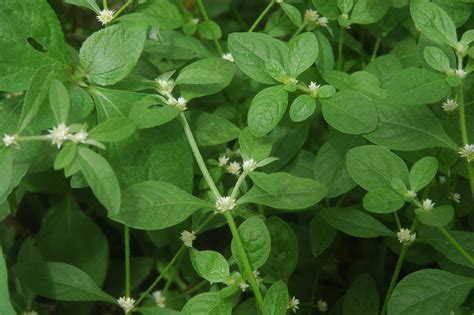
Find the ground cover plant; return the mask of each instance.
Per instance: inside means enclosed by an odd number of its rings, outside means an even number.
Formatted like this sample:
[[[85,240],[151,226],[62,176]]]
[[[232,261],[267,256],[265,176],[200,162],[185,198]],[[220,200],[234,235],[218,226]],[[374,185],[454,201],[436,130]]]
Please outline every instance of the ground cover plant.
[[[1,0],[0,13],[0,314],[44,314],[279,315],[288,314],[397,315],[469,315],[474,313],[474,115],[473,70],[474,38],[473,0],[248,0]]]

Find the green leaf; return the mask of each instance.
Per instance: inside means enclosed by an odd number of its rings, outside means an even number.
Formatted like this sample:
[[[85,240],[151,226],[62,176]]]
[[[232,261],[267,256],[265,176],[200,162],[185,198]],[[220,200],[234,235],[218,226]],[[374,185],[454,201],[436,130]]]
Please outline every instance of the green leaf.
[[[319,45],[315,35],[311,32],[305,32],[292,39],[289,46],[288,59],[288,67],[290,74],[296,78],[300,74],[302,73],[314,64],[318,57],[319,49]]]
[[[81,66],[87,78],[96,84],[104,86],[114,84],[125,78],[132,70],[135,66],[141,54],[145,42],[146,34],[143,29],[132,27],[128,27],[123,24],[111,26],[96,32],[85,41],[82,46],[79,54]]]
[[[182,315],[231,315],[232,309],[232,299],[225,299],[221,297],[219,292],[209,292],[205,293],[202,293],[191,298],[184,306],[181,312]]]
[[[347,14],[352,9],[354,5],[354,1],[352,0],[337,0],[337,5],[339,9],[342,13],[346,13]]]
[[[412,0],[410,6],[410,11],[416,26],[431,40],[440,44],[452,45],[457,42],[456,26],[447,13],[437,5],[427,0]]]
[[[280,6],[285,13],[295,26],[300,27],[302,24],[302,17],[300,11],[294,6],[290,4],[283,2],[279,4],[281,5]]]
[[[319,183],[311,179],[301,178],[285,173],[274,173],[267,175],[262,173],[255,185],[238,201],[241,203],[246,203],[250,202],[264,205],[283,210],[296,210],[308,208],[317,203],[326,195],[327,189]],[[264,189],[270,184],[274,187],[270,193]],[[255,180],[256,176],[251,178]]]
[[[309,229],[309,235],[311,246],[311,250],[314,257],[320,256],[326,249],[330,247],[335,238],[337,234],[337,230],[335,229],[325,221],[320,213],[316,214],[310,222]]]
[[[355,237],[366,238],[371,238],[383,236],[394,236],[394,233],[387,228],[387,227],[371,216],[358,210],[350,208],[325,208],[320,213],[325,221],[334,228],[344,233]]]
[[[405,151],[416,151],[427,148],[438,147],[444,147],[457,150],[457,146],[445,132],[439,119],[429,109],[424,106],[395,106],[387,104],[378,104],[377,108],[379,117],[379,121],[376,130],[363,136],[368,140],[374,143],[391,149]]]
[[[386,148],[373,145],[367,145],[351,149],[347,154],[346,164],[350,175],[355,182],[363,188],[369,191],[381,188],[391,188],[391,180],[394,178],[399,178],[406,182],[408,178],[408,170],[404,161],[399,157]]]
[[[419,221],[428,226],[441,227],[445,226],[450,223],[454,216],[454,210],[452,206],[445,205],[438,207],[436,207],[428,211],[421,208],[414,209]]]
[[[334,56],[331,44],[325,35],[321,31],[316,31],[315,34],[318,40],[319,50],[320,50],[316,64],[320,72],[323,73],[334,68]]]
[[[444,51],[436,47],[430,46],[429,46],[424,49],[423,54],[424,57],[429,66],[430,66],[434,69],[440,72],[445,73],[450,69],[450,62],[448,57]]]
[[[115,299],[111,296],[101,290],[93,280],[85,273],[81,270],[71,265],[58,262],[26,262],[19,263],[12,269],[15,275],[21,283],[28,289],[41,296],[57,300],[66,301],[103,301],[111,303],[115,303]]]
[[[108,241],[106,237],[99,227],[95,224],[93,220],[83,213],[71,197],[68,197],[55,207],[51,209],[45,217],[40,230],[36,236],[36,246],[40,251],[44,260],[67,263],[76,267],[87,273],[96,284],[101,285],[104,283],[107,273],[109,258],[109,250]]]
[[[376,128],[378,120],[376,106],[369,98],[358,92],[349,90],[348,90],[338,92],[331,97],[326,99],[320,99],[324,118],[329,125],[337,130],[347,134],[361,134],[371,132]]]
[[[350,15],[350,19],[351,23],[360,24],[371,24],[376,22],[383,18],[387,12],[390,6],[390,3],[386,1],[372,0],[357,0],[355,4]]]
[[[147,26],[154,26],[161,30],[170,30],[175,29],[183,25],[185,21],[183,15],[175,4],[167,0],[150,0],[137,6],[134,10],[135,13],[125,15],[120,18],[121,21],[130,22],[128,26],[134,26],[138,23]]]
[[[447,314],[454,309],[462,304],[474,286],[474,279],[459,276],[446,271],[431,269],[425,269],[410,274],[400,281],[400,282],[395,288],[388,304],[388,315],[403,315],[407,314],[414,315],[437,314]]]
[[[446,81],[445,75],[438,74],[428,70],[419,68],[405,68],[394,75],[387,87],[387,100],[394,103],[402,105],[418,105],[434,103],[444,98],[449,90],[449,86]]]
[[[222,32],[219,26],[216,22],[209,20],[201,23],[200,23],[198,27],[199,33],[203,38],[210,40],[217,40],[221,38],[222,36]]]
[[[191,261],[195,269],[200,276],[212,283],[222,282],[226,281],[230,274],[229,267],[227,261],[220,253],[213,251],[208,250],[204,251],[199,251],[191,248],[190,255]]]
[[[135,126],[133,122],[129,119],[125,118],[112,118],[104,122],[97,125],[97,126],[90,130],[89,134],[89,138],[102,142],[116,142],[121,141],[131,136],[135,131]]]
[[[271,248],[271,243],[270,234],[264,222],[257,216],[252,216],[246,220],[237,228],[245,251],[248,257],[252,270],[257,270],[265,264],[269,256]],[[243,270],[240,256],[235,239],[233,239],[231,245],[232,253],[241,267],[240,269]]]
[[[311,96],[307,95],[300,95],[292,102],[289,113],[291,120],[295,122],[300,122],[305,120],[311,116],[314,112],[316,108],[316,101]]]
[[[97,4],[96,1],[97,0],[65,0],[65,2],[75,5],[85,7],[90,9],[93,11],[97,14],[101,13],[100,12],[100,9]]]
[[[248,114],[248,126],[253,135],[257,137],[263,136],[275,128],[280,120],[282,119],[286,110],[288,102],[288,92],[281,86],[276,86],[267,88],[259,92],[252,100]]]
[[[157,56],[177,60],[187,60],[197,58],[209,57],[211,54],[203,44],[197,38],[184,35],[181,32],[160,30],[156,35],[157,37],[156,41],[147,41],[145,47],[145,51]],[[160,40],[158,41],[158,33]]]
[[[413,166],[410,171],[409,176],[410,189],[417,192],[431,183],[436,174],[438,170],[438,162],[435,157],[427,156],[417,161]]]
[[[193,196],[173,185],[165,182],[157,181],[144,181],[129,187],[122,192],[122,204],[119,211],[115,213],[109,213],[109,217],[114,220],[133,228],[147,230],[157,230],[167,228],[175,225],[183,221],[198,210],[204,207],[212,207],[212,205]]]
[[[271,154],[272,148],[272,144],[271,140],[269,136],[263,136],[258,138],[253,135],[248,127],[243,129],[238,138],[239,145],[241,150],[241,153],[244,159],[248,159],[252,158],[257,161],[260,161],[266,158]]]
[[[265,295],[263,304],[265,309],[265,315],[287,315],[287,309],[289,297],[288,289],[286,285],[283,281],[278,281],[273,284],[268,290]]]
[[[221,58],[211,57],[194,62],[182,69],[179,74],[175,82],[180,88],[181,95],[187,100],[208,95],[215,94],[223,89],[231,83],[235,70],[234,64]]]
[[[0,196],[8,193],[13,174],[13,155],[12,148],[4,147],[0,149]]]
[[[275,80],[270,77],[266,72],[265,63],[267,60],[272,59],[279,62],[280,64],[285,65],[286,63],[288,52],[288,48],[281,42],[268,35],[260,33],[231,33],[228,37],[228,41],[229,49],[237,65],[246,75],[260,83],[270,84],[274,84]]]
[[[389,189],[382,188],[369,191],[363,198],[363,205],[365,209],[371,212],[376,213],[390,213],[394,212],[398,210],[404,206],[405,202],[401,195]]]
[[[342,308],[342,315],[375,315],[379,314],[379,296],[376,284],[373,278],[368,274],[363,274],[356,278],[350,286],[343,299]]]
[[[29,0],[20,1],[12,0],[0,1],[0,26],[0,47],[2,47],[2,53],[0,56],[0,90],[4,91],[13,92],[23,91],[27,89],[28,84],[36,71],[40,68],[49,65],[66,63],[66,45],[60,23],[54,11],[50,6],[47,1]],[[47,93],[48,88],[43,92]],[[47,77],[42,78],[46,81]]]
[[[271,279],[272,282],[279,280],[288,281],[296,266],[298,259],[298,240],[292,228],[284,221],[278,217],[272,215],[266,222],[266,224],[270,234],[271,244],[271,248],[270,253],[265,265],[261,268],[265,275],[265,277]]]
[[[116,176],[113,170],[107,161],[103,157],[91,150],[85,147],[78,147],[78,157],[81,170],[88,184],[97,198],[107,209],[113,213],[117,212],[120,208],[121,196],[119,184]]]
[[[17,128],[16,133],[19,134],[27,128],[31,123],[36,116],[41,106],[47,97],[49,88],[52,80],[55,74],[54,67],[52,66],[45,66],[38,69],[33,75],[29,84],[27,92],[24,101],[19,122]]]
[[[10,302],[9,288],[8,281],[8,273],[3,253],[3,249],[0,245],[0,296],[2,297],[0,300],[0,314],[17,314]]]
[[[70,101],[69,94],[67,90],[63,84],[59,80],[54,79],[51,83],[49,90],[49,99],[51,107],[55,117],[58,124],[62,123],[66,123],[68,118],[70,107]]]
[[[232,123],[225,119],[217,115],[199,111],[191,111],[186,114],[189,124],[199,146],[211,146],[226,143],[238,138],[240,133],[240,129]]]

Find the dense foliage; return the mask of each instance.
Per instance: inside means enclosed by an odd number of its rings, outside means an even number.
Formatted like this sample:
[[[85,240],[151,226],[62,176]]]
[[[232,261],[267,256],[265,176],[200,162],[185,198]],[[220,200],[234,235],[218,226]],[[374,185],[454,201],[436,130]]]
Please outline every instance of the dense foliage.
[[[468,315],[474,312],[474,125],[474,44],[473,0],[121,0],[1,0],[0,13],[0,315],[39,314],[283,315],[288,313],[354,315]]]

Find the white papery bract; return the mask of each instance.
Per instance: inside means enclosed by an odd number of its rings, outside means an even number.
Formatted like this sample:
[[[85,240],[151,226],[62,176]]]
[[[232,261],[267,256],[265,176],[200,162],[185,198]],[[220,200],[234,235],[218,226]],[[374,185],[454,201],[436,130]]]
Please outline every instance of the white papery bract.
[[[196,238],[194,231],[192,231],[190,232],[185,230],[181,232],[180,240],[181,239],[186,247],[193,247],[193,242]]]
[[[216,200],[215,206],[218,212],[223,212],[228,211],[234,209],[236,205],[236,201],[235,199],[230,197],[231,196],[223,196]]]
[[[126,314],[133,310],[135,301],[133,298],[122,296],[124,297],[120,297],[117,301],[119,305],[124,311]]]
[[[401,228],[397,233],[397,237],[400,243],[409,244],[411,244],[416,238],[416,233],[411,233],[411,230],[406,228]]]
[[[460,149],[458,152],[462,158],[464,158],[469,162],[473,161],[474,159],[474,144],[467,144],[463,146],[465,147],[460,148]]]
[[[100,11],[98,16],[97,17],[98,21],[102,23],[102,25],[105,25],[109,23],[113,20],[115,11],[109,9],[105,9]]]

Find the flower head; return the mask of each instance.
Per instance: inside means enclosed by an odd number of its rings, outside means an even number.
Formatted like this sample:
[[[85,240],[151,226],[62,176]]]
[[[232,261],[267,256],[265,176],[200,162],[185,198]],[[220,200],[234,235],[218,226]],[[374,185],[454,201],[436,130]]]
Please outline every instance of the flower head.
[[[318,20],[320,16],[319,15],[316,10],[309,9],[305,11],[304,20],[308,23],[317,23]]]
[[[247,174],[253,171],[257,168],[257,162],[253,159],[247,159],[249,160],[245,160],[242,165],[242,168],[245,174],[246,172]]]
[[[235,61],[231,53],[226,53],[222,55],[222,57],[223,59],[231,62],[235,62]]]
[[[234,209],[236,205],[236,201],[235,199],[230,197],[231,196],[223,196],[225,197],[221,197],[216,201],[215,206],[218,211],[219,212],[223,212],[228,211]]]
[[[182,97],[180,97],[177,99],[171,96],[169,96],[167,101],[169,106],[174,106],[180,110],[182,112],[184,112],[187,108],[187,104],[186,100]]]
[[[455,74],[460,78],[462,79],[466,77],[467,75],[467,73],[464,69],[460,68],[455,70]]]
[[[105,25],[109,23],[113,20],[115,11],[109,9],[105,9],[100,11],[98,16],[97,17],[98,21],[102,23],[102,25]]]
[[[263,280],[260,276],[260,271],[256,270],[253,271],[253,275],[255,279],[255,282],[256,280],[258,286],[260,286]]]
[[[316,306],[318,310],[318,311],[322,312],[326,312],[328,308],[328,305],[326,301],[322,300],[318,300],[316,304]]]
[[[283,84],[287,85],[294,84],[298,83],[298,80],[296,78],[289,76],[288,76],[283,79]]]
[[[17,140],[16,136],[12,135],[5,134],[2,140],[5,147],[9,147],[13,145],[17,144]]]
[[[463,56],[465,56],[467,52],[469,47],[463,43],[461,42],[456,42],[454,46],[455,49],[457,54],[459,54]]]
[[[455,100],[451,99],[448,99],[442,103],[442,107],[445,112],[451,112],[457,109],[459,105]]]
[[[460,148],[460,150],[458,152],[462,158],[464,158],[469,162],[473,161],[474,159],[474,144],[466,144],[464,147]]]
[[[410,190],[406,191],[403,195],[404,197],[408,199],[412,199],[416,197],[417,195],[417,193],[412,190]]]
[[[200,19],[198,18],[193,18],[191,21],[191,23],[197,25],[199,23]]]
[[[219,167],[224,167],[229,161],[229,157],[225,156],[220,156],[218,159]]]
[[[288,304],[287,309],[291,309],[295,314],[296,312],[299,308],[300,301],[294,295],[288,302]]]
[[[311,96],[316,97],[319,90],[321,86],[321,85],[314,83],[316,82],[311,81],[308,87],[310,91]]]
[[[450,193],[449,197],[448,198],[454,202],[456,203],[460,203],[461,197],[462,196],[458,193]]]
[[[424,199],[422,203],[422,206],[423,210],[428,211],[432,210],[435,204],[431,199]]]
[[[249,283],[248,285],[244,280],[241,280],[240,284],[239,282],[239,286],[243,293],[244,291],[245,293],[246,289],[250,288],[249,287]]]
[[[169,96],[173,90],[175,85],[173,80],[169,79],[169,80],[161,78],[156,78],[155,81],[157,82],[158,86],[158,90],[160,94],[167,96]]]
[[[77,143],[86,143],[86,142],[88,138],[88,133],[84,130],[80,130],[80,131],[73,135],[72,135],[69,137],[72,142]]]
[[[124,310],[125,314],[129,313],[134,307],[135,300],[133,298],[122,296],[124,297],[120,297],[117,301],[120,307]]]
[[[447,182],[446,177],[444,175],[440,175],[438,179],[439,184],[443,184]]]
[[[61,148],[62,144],[69,139],[70,136],[69,131],[69,127],[67,127],[63,122],[56,127],[51,128],[53,129],[48,130],[49,134],[46,136],[51,139],[52,144],[57,146],[58,149]]]
[[[235,175],[239,175],[240,173],[241,167],[240,163],[234,161],[229,164],[226,169],[228,173]]]
[[[397,233],[397,237],[400,243],[409,244],[411,244],[416,238],[416,233],[411,233],[410,229],[405,228],[401,228]]]
[[[185,230],[186,231],[182,231],[181,234],[180,238],[183,242],[186,247],[193,247],[193,242],[196,238],[194,230],[190,232]]]
[[[153,291],[152,295],[155,301],[156,305],[160,307],[160,308],[164,308],[166,306],[165,301],[166,303],[166,298],[163,296],[161,291],[159,290],[154,292]]]
[[[328,18],[323,16],[322,16],[318,18],[316,23],[323,27],[327,27],[329,22]]]

